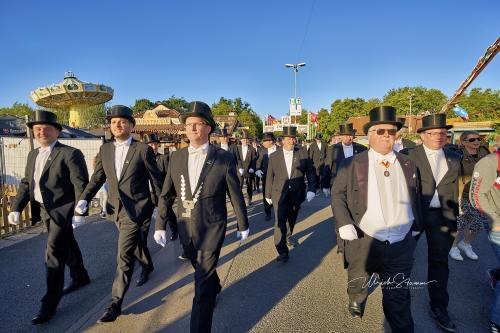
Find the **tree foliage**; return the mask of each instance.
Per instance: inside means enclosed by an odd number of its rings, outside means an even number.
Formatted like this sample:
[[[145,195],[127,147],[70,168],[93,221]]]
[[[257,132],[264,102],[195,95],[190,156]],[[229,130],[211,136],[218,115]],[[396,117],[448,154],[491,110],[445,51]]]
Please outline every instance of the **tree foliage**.
[[[500,90],[473,88],[469,93],[465,93],[461,97],[458,104],[468,112],[471,121],[492,120],[500,120]]]
[[[383,104],[395,107],[399,115],[410,115],[410,96],[412,96],[411,101],[411,115],[421,115],[428,111],[432,113],[439,112],[448,99],[446,95],[437,89],[430,89],[419,86],[417,87],[404,87],[390,90],[383,98]]]
[[[239,97],[234,99],[235,100],[222,97],[220,97],[219,102],[212,104],[212,111],[214,115],[227,115],[231,112],[235,113],[239,122],[240,122],[241,126],[249,128],[249,132],[252,136],[261,138],[262,134],[263,128],[262,122],[258,114],[253,110],[248,102],[244,101]]]
[[[16,102],[10,107],[6,107],[0,108],[0,115],[8,115],[20,117],[24,117],[26,115],[30,115],[33,111],[33,109],[27,104]]]
[[[182,97],[175,97],[175,95],[172,95],[171,97],[165,100],[155,102],[155,106],[161,104],[165,106],[170,109],[174,109],[180,112],[188,108],[189,103]]]
[[[131,107],[133,111],[134,114],[138,114],[139,113],[144,112],[151,109],[156,105],[148,99],[143,98],[141,99],[135,100],[135,102]]]

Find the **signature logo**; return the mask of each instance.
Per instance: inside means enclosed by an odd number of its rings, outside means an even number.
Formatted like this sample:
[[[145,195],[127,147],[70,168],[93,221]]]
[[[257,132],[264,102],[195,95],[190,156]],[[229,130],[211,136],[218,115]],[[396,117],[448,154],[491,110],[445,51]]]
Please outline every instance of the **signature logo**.
[[[406,277],[404,273],[398,273],[393,276],[388,278],[385,280],[379,278],[377,274],[373,273],[368,277],[361,277],[353,279],[348,282],[348,288],[352,288],[359,285],[360,281],[362,284],[362,288],[370,288],[380,286],[383,288],[394,289],[408,288],[413,289],[421,289],[426,286],[432,283],[436,283],[436,280],[426,281],[412,281],[410,277]]]

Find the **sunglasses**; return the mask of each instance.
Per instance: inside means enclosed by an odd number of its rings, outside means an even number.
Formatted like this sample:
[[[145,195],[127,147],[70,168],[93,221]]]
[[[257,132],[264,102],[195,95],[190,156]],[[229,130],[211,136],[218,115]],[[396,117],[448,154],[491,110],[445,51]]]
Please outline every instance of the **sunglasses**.
[[[471,139],[466,139],[465,141],[469,142],[473,143],[471,142],[476,142],[476,141],[480,142],[482,140],[479,138],[469,138]]]
[[[397,129],[377,129],[375,130],[371,130],[368,132],[376,132],[376,134],[380,136],[385,135],[385,133],[387,133],[391,136],[395,136],[397,132]]]

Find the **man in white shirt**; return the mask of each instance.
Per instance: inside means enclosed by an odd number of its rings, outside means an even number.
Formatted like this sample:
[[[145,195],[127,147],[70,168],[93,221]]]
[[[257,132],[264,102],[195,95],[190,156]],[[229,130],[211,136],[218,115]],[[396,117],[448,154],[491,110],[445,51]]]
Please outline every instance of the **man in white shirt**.
[[[256,176],[262,179],[263,189],[262,193],[265,193],[266,183],[266,178],[269,161],[269,156],[276,151],[275,138],[273,132],[267,132],[263,134],[262,143],[262,147],[259,148],[258,154],[258,158],[256,164],[257,171],[255,172]],[[272,218],[271,215],[271,205],[266,201],[263,195],[263,203],[265,215],[265,220],[268,221]]]
[[[416,166],[407,157],[392,150],[395,134],[402,124],[396,121],[396,110],[388,106],[374,108],[370,112],[370,121],[363,127],[368,136],[371,150],[363,152],[343,161],[340,166],[332,190],[332,211],[338,227],[340,238],[345,242],[344,257],[348,272],[348,289],[349,301],[348,310],[353,317],[362,317],[368,293],[368,286],[373,279],[373,274],[377,274],[382,284],[383,304],[384,314],[393,332],[414,332],[414,325],[411,312],[411,299],[408,287],[403,281],[410,278],[416,241],[412,236],[417,236],[421,228],[421,217],[416,176]]]
[[[224,151],[229,151],[230,148],[229,143],[228,133],[226,128],[224,128],[220,130],[221,134],[220,139],[220,148],[226,150]]]
[[[431,313],[439,327],[449,332],[454,332],[456,327],[449,317],[447,309],[449,301],[449,296],[447,290],[449,272],[448,263],[448,255],[453,243],[457,228],[457,217],[459,213],[458,204],[458,184],[462,168],[460,158],[456,153],[444,147],[446,144],[447,132],[452,126],[446,124],[446,114],[432,114],[422,118],[422,127],[417,130],[422,140],[423,144],[408,150],[408,155],[417,166],[419,178],[419,187],[421,191],[421,197],[428,251],[428,281],[436,281],[428,284]]]
[[[396,137],[396,139],[393,148],[394,151],[399,152],[405,148],[409,149],[414,148],[416,147],[416,143],[406,138],[406,136],[408,132],[408,128],[405,124],[406,118],[400,116],[397,120],[403,124],[403,127],[397,132]]]
[[[168,171],[161,194],[154,238],[159,245],[166,246],[166,226],[169,221],[167,206],[173,199],[177,200],[177,211],[179,237],[184,250],[194,269],[195,291],[190,322],[191,332],[210,332],[216,299],[222,288],[216,269],[227,226],[226,192],[228,193],[237,219],[237,237],[244,241],[249,235],[248,217],[236,170],[235,161],[231,153],[209,144],[209,135],[217,128],[210,107],[205,103],[196,101],[190,103],[187,112],[181,116],[181,120],[186,126],[186,133],[191,145],[172,154]]]

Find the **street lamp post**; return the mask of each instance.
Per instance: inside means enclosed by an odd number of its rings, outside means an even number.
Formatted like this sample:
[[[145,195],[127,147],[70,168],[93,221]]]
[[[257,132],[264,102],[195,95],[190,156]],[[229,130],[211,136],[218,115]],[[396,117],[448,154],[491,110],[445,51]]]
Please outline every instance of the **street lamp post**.
[[[414,96],[414,95],[412,92],[409,97],[410,104],[410,108],[409,113],[410,113],[409,124],[409,133],[411,133],[412,125],[411,120],[412,122],[412,100]]]
[[[297,97],[297,75],[299,67],[303,67],[307,64],[304,62],[296,64],[285,64],[286,68],[293,68],[294,72],[294,101],[296,101]]]

